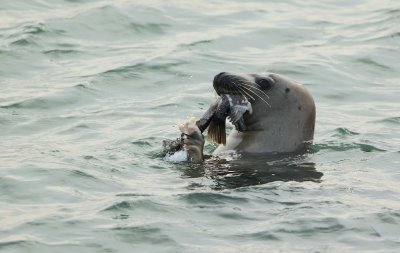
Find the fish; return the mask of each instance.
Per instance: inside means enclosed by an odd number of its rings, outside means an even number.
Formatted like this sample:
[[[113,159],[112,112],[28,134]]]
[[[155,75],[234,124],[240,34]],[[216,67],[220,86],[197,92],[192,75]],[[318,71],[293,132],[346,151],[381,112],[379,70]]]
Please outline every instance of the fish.
[[[221,94],[218,98],[203,115],[200,119],[194,122],[202,134],[208,127],[208,138],[210,141],[225,145],[226,143],[226,118],[235,126],[236,130],[241,132],[246,130],[246,126],[244,120],[244,114],[247,112],[251,114],[252,110],[251,104],[244,95],[237,94]],[[186,134],[181,126],[180,129],[182,132],[180,137],[175,140],[167,140],[163,141],[164,151],[168,154],[172,154],[183,149],[183,140]]]
[[[246,112],[252,113],[252,108],[250,103],[245,96],[238,94],[221,94],[216,102],[212,105],[210,107],[199,121],[196,122],[196,124],[202,132],[208,127],[208,139],[219,144],[226,145],[226,134],[225,130],[226,126],[226,119],[228,118],[238,131],[242,132],[246,130],[246,126],[243,117]]]

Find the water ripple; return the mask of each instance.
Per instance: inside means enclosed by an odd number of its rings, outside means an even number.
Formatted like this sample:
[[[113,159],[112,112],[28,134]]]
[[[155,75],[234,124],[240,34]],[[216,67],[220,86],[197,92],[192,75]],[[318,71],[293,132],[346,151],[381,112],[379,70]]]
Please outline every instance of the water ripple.
[[[112,231],[115,231],[122,241],[131,243],[152,244],[158,245],[157,244],[175,245],[176,243],[174,240],[159,228],[150,226],[132,226],[128,227],[118,227],[112,228]]]
[[[370,144],[360,143],[343,143],[329,142],[325,142],[327,143],[313,144],[310,149],[313,152],[318,152],[322,150],[343,151],[355,150],[359,150],[365,152],[385,152],[386,150],[377,147]]]
[[[182,196],[181,197],[182,200],[191,204],[195,204],[201,206],[207,205],[211,206],[218,205],[222,205],[230,203],[242,203],[247,202],[249,201],[245,198],[231,196],[224,194],[213,193],[207,192],[197,192],[193,193],[189,193]]]
[[[11,252],[268,252],[398,252],[400,215],[397,206],[399,202],[399,90],[399,2],[386,0],[344,1],[337,2],[288,0],[282,1],[219,1],[101,0],[3,0],[0,6],[0,190],[0,251]],[[253,156],[211,157],[199,165],[165,163],[159,155],[162,140],[179,136],[176,125],[190,115],[199,117],[216,98],[212,86],[213,76],[222,71],[242,73],[277,72],[304,83],[313,95],[318,113],[314,143],[306,153],[280,156]],[[206,153],[211,154],[216,145],[207,142]]]
[[[336,129],[335,130],[336,133],[332,136],[339,137],[343,137],[359,135],[361,134],[350,130],[346,128],[338,128]]]
[[[126,200],[115,203],[103,209],[102,211],[107,212],[120,212],[124,211],[126,212],[130,211],[145,210],[151,212],[168,212],[166,208],[167,206],[164,205],[160,203],[145,199],[141,199],[143,200],[128,201]]]

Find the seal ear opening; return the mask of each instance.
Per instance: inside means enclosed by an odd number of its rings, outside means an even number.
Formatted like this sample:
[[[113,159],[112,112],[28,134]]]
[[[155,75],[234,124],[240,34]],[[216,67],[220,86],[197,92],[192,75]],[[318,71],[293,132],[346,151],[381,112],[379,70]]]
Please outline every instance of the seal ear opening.
[[[208,128],[208,139],[217,143],[225,145],[226,143],[225,123],[225,120],[220,120],[216,117],[213,117]]]

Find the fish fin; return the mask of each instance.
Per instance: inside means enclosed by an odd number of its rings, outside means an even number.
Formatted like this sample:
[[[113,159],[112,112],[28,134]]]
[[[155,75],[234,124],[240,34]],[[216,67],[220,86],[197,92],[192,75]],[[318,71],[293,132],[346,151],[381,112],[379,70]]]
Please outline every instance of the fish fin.
[[[226,120],[219,120],[215,117],[213,117],[208,128],[208,139],[211,141],[216,142],[216,143],[225,145],[226,143],[225,121]]]

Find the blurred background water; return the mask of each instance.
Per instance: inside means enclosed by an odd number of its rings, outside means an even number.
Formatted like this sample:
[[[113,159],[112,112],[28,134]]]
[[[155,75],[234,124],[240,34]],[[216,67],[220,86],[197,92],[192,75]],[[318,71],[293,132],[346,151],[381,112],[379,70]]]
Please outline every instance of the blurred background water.
[[[306,1],[294,0],[277,1],[197,0],[190,1],[130,0],[0,0],[0,252],[305,252],[400,252],[400,75],[400,2],[395,0]],[[250,157],[221,162],[211,158],[203,165],[173,164],[165,162],[159,154],[163,139],[178,137],[176,125],[191,115],[199,117],[216,97],[212,87],[213,76],[222,71],[241,73],[277,72],[304,83],[314,97],[317,107],[315,142],[307,154],[263,159]],[[210,154],[216,146],[208,143],[205,150]]]

